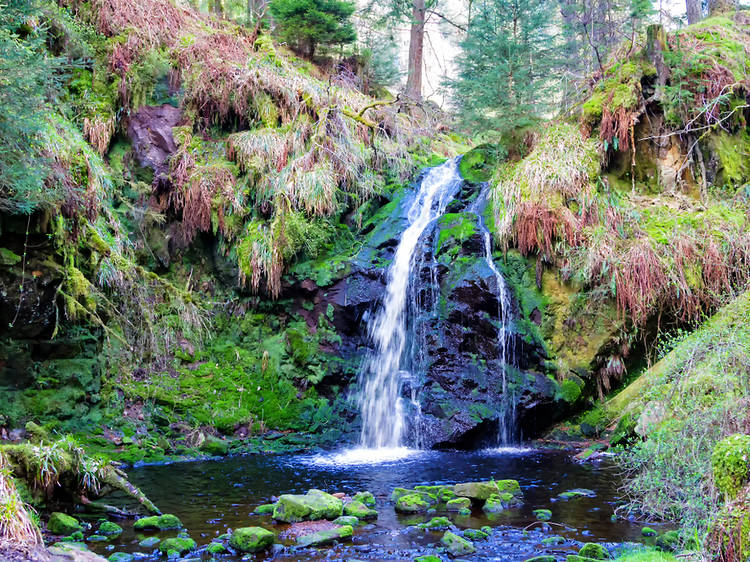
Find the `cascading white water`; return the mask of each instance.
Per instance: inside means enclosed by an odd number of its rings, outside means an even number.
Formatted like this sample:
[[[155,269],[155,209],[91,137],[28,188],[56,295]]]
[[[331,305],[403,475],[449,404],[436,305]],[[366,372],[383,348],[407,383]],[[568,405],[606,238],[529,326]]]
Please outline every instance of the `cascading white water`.
[[[506,281],[504,277],[496,267],[492,254],[492,246],[491,235],[484,222],[482,211],[486,205],[489,192],[489,186],[485,186],[470,209],[477,215],[478,226],[483,237],[485,259],[488,265],[495,275],[499,302],[499,315],[500,326],[498,332],[498,344],[500,352],[502,375],[502,386],[501,409],[499,416],[498,440],[500,445],[507,445],[513,442],[514,437],[515,407],[515,400],[509,391],[508,382],[508,368],[515,365],[515,351],[512,338],[509,337],[512,327],[512,296]]]
[[[360,403],[362,418],[361,446],[370,449],[393,449],[402,446],[402,435],[405,425],[403,401],[401,397],[401,388],[403,381],[409,374],[402,371],[403,358],[407,342],[407,297],[413,276],[416,249],[420,239],[425,232],[444,212],[447,205],[453,198],[462,181],[458,169],[458,162],[454,159],[429,170],[423,179],[407,216],[408,226],[403,232],[388,272],[386,291],[383,303],[368,326],[370,336],[375,345],[375,350],[365,361],[362,372]]]

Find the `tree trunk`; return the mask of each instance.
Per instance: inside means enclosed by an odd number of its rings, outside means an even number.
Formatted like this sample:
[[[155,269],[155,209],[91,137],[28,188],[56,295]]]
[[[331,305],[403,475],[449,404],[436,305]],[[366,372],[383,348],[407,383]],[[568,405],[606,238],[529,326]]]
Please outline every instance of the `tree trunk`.
[[[415,101],[421,101],[422,95],[423,51],[426,9],[425,11],[425,0],[414,0],[411,26],[410,33],[410,39],[408,61],[408,71],[405,95],[409,98]]]
[[[223,5],[222,0],[210,0],[210,8],[212,13],[218,17],[224,17],[224,9]]]
[[[688,22],[690,24],[696,23],[702,19],[702,4],[701,0],[686,0],[686,6]]]
[[[738,0],[709,0],[709,16],[713,16],[727,13],[732,11],[736,11],[738,7]]]
[[[652,24],[647,27],[647,34],[646,57],[653,64],[657,71],[657,86],[654,99],[661,100],[664,88],[670,77],[670,70],[664,59],[664,51],[668,50],[666,32],[661,24]]]

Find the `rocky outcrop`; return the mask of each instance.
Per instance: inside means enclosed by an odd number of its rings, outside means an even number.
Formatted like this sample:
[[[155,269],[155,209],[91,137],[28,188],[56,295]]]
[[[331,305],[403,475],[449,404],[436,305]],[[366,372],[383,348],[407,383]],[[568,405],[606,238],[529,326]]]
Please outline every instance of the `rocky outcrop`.
[[[168,160],[177,147],[172,132],[172,128],[178,125],[181,119],[181,110],[171,105],[164,105],[160,106],[144,106],[129,118],[127,130],[133,146],[133,152],[137,161],[141,167],[153,169],[155,180],[166,177],[169,171]]]

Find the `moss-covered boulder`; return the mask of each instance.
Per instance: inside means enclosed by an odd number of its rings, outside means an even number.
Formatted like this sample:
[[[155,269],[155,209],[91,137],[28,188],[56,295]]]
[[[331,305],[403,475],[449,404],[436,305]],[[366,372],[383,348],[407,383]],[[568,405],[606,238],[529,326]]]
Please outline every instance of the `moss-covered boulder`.
[[[454,491],[457,496],[469,498],[473,500],[487,500],[490,496],[505,493],[509,493],[513,495],[521,496],[521,491],[519,483],[515,480],[500,480],[496,481],[491,481],[461,483],[454,485]]]
[[[344,515],[333,520],[334,524],[342,526],[348,525],[354,527],[356,527],[361,521],[355,516]]]
[[[255,514],[262,515],[272,514],[275,508],[275,504],[265,504],[258,506],[254,511]]]
[[[80,522],[71,516],[60,512],[55,512],[51,514],[47,527],[49,532],[55,535],[70,535],[77,531],[82,531],[83,528]]]
[[[547,509],[535,509],[533,512],[534,516],[540,521],[547,521],[551,520],[552,516],[551,510]]]
[[[162,554],[169,555],[173,552],[177,553],[181,556],[195,549],[197,545],[193,539],[186,537],[171,537],[163,540],[159,545],[159,549]]]
[[[162,540],[158,537],[152,537],[154,536],[145,538],[138,543],[138,547],[145,549],[152,549],[156,547]]]
[[[522,501],[516,496],[509,492],[504,492],[500,494],[492,494],[484,503],[482,510],[486,513],[499,513],[512,507],[517,507],[522,505]]]
[[[128,553],[120,552],[115,552],[107,558],[108,562],[131,562],[136,559],[132,554]]]
[[[467,529],[463,531],[464,538],[472,541],[483,540],[487,540],[489,537],[489,533],[483,530],[477,529]]]
[[[666,532],[656,538],[655,545],[662,550],[669,552],[675,552],[679,550],[680,542],[680,536],[679,532],[675,530],[671,530]]]
[[[463,156],[459,164],[459,171],[463,179],[472,183],[479,183],[489,181],[498,162],[499,148],[493,145],[487,144],[483,144],[472,149]]]
[[[547,555],[539,555],[541,556],[537,556],[524,560],[524,562],[556,562],[557,559],[553,556]]]
[[[310,534],[301,536],[297,538],[296,544],[301,547],[320,546],[331,544],[335,542],[351,538],[353,534],[353,529],[350,525],[346,525],[333,529],[325,530]]]
[[[248,527],[244,528],[239,528],[234,531],[231,536],[229,542],[230,547],[242,553],[254,553],[259,552],[268,548],[274,543],[274,534],[266,529],[259,527]]]
[[[109,521],[102,521],[98,528],[96,532],[100,535],[109,536],[115,536],[120,534],[123,532],[123,528],[117,524],[113,522]]]
[[[442,560],[439,556],[429,554],[431,555],[425,555],[419,556],[413,559],[413,562],[442,562]]]
[[[367,491],[362,491],[364,492],[359,492],[353,496],[352,500],[361,502],[369,507],[375,507],[376,503],[375,497],[371,492]]]
[[[597,543],[586,543],[579,551],[579,556],[580,556],[597,560],[605,560],[610,558],[610,554],[606,548],[601,545]]]
[[[556,496],[560,499],[567,500],[585,497],[594,497],[597,495],[593,490],[580,488],[566,491],[561,493]]]
[[[740,434],[734,434],[717,443],[711,455],[711,462],[715,485],[728,499],[733,499],[742,487],[747,483],[750,476],[750,435]]]
[[[213,555],[221,555],[229,553],[229,551],[222,543],[218,542],[211,542],[206,549],[206,553]]]
[[[146,517],[136,520],[133,526],[134,530],[138,531],[147,530],[165,530],[180,529],[182,528],[182,524],[179,518],[172,514],[162,514],[164,515]]]
[[[348,516],[354,516],[361,520],[377,519],[379,513],[375,510],[370,508],[360,501],[352,501],[344,506],[344,514]]]
[[[471,509],[471,499],[467,497],[462,497],[450,500],[446,502],[446,509],[450,512],[458,512],[464,509]]]
[[[395,510],[400,513],[408,514],[413,513],[422,513],[427,511],[430,507],[430,503],[424,499],[422,495],[418,493],[412,493],[401,496],[396,502]]]
[[[447,530],[452,528],[453,526],[450,520],[446,517],[440,516],[442,517],[433,517],[430,521],[417,525],[421,529],[434,531],[443,530],[441,531]]]
[[[312,489],[303,495],[285,494],[279,497],[279,501],[275,505],[273,512],[273,518],[279,521],[290,523],[311,520],[327,519],[332,520],[342,515],[344,507],[342,500],[323,491]]]
[[[208,436],[200,447],[201,451],[211,456],[227,456],[229,449],[229,445],[228,441],[211,436]]]
[[[476,552],[476,549],[471,541],[457,535],[450,531],[446,531],[441,539],[441,543],[452,556],[464,556]]]

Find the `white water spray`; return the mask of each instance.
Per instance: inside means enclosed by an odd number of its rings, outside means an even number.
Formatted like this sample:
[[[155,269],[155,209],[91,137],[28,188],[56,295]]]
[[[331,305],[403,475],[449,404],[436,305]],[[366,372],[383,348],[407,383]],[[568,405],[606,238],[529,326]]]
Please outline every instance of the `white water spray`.
[[[422,181],[415,199],[407,213],[408,226],[402,234],[388,273],[386,292],[382,306],[368,325],[369,334],[375,345],[375,351],[368,357],[363,366],[360,404],[362,415],[361,445],[366,449],[402,449],[402,436],[405,426],[403,401],[401,397],[402,380],[410,374],[401,371],[407,336],[407,301],[415,260],[415,251],[422,235],[444,212],[447,205],[453,198],[462,180],[458,172],[457,160],[450,160],[443,165],[430,169]]]

